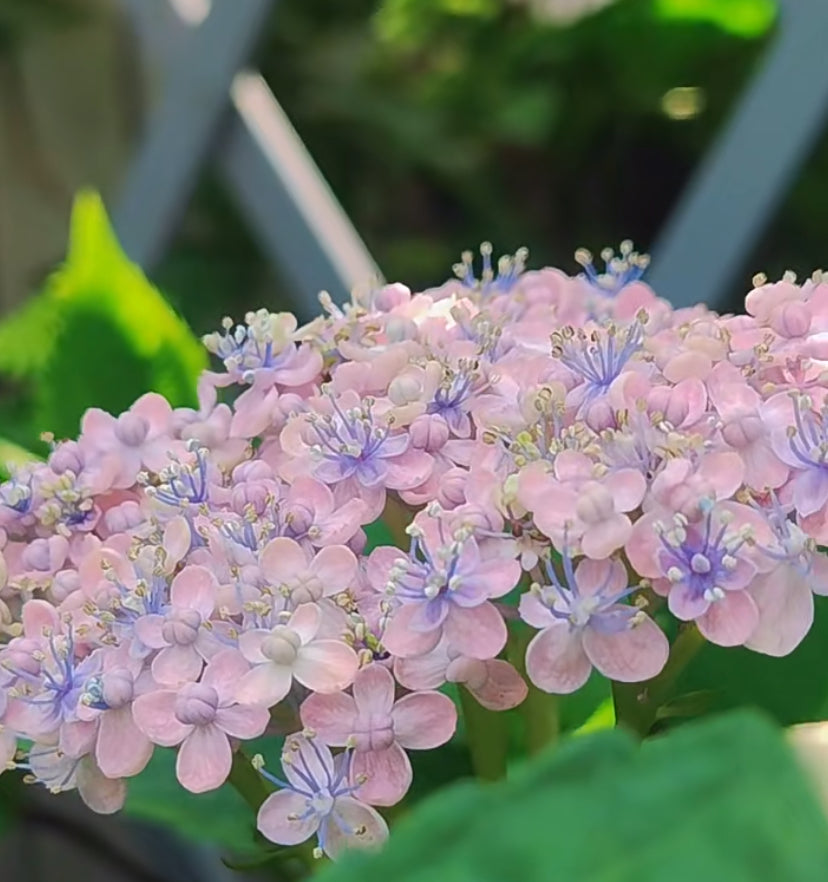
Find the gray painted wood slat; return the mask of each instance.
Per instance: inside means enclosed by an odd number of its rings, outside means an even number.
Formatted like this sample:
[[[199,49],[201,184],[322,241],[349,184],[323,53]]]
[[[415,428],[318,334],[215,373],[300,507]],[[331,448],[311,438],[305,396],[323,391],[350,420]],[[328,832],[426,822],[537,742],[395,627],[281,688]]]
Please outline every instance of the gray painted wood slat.
[[[783,0],[777,36],[716,145],[699,168],[653,249],[653,264],[647,279],[660,294],[679,308],[703,301],[714,307],[722,303],[751,250],[781,202],[824,127],[828,113],[828,0]]]
[[[273,4],[273,0],[234,0],[214,3],[211,12],[200,26],[191,29],[182,22],[180,26],[190,31],[188,38],[182,41],[170,66],[162,97],[150,120],[147,132],[130,169],[114,216],[115,226],[126,251],[136,262],[149,270],[159,259],[168,245],[205,161],[211,151],[223,117],[230,106],[230,89],[235,75],[247,62]]]

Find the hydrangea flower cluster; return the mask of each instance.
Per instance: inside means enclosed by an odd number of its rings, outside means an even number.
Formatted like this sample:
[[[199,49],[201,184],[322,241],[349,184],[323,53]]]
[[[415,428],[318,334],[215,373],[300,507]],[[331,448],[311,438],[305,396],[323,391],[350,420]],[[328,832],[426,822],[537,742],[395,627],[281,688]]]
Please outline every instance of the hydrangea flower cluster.
[[[0,489],[0,761],[56,791],[75,788],[96,812],[115,812],[158,746],[177,749],[177,778],[192,793],[216,789],[229,778],[237,749],[267,732],[286,735],[281,774],[260,770],[276,789],[259,809],[258,829],[275,843],[290,845],[314,838],[320,855],[381,843],[388,830],[380,810],[402,800],[413,781],[408,751],[434,749],[453,738],[458,714],[443,685],[456,684],[488,710],[505,710],[521,704],[530,685],[504,656],[512,620],[536,629],[523,659],[531,687],[561,695],[581,688],[593,669],[617,682],[643,682],[662,672],[671,650],[662,625],[672,616],[714,643],[779,656],[792,652],[813,623],[813,594],[828,593],[827,561],[816,550],[828,537],[828,279],[755,281],[743,315],[718,315],[702,306],[675,311],[641,280],[648,261],[625,242],[618,253],[603,252],[603,270],[581,249],[582,275],[525,270],[525,252],[493,262],[491,246],[483,245],[480,276],[469,253],[456,268],[456,279],[418,294],[397,283],[358,294],[342,309],[323,296],[324,315],[301,329],[291,315],[260,310],[204,339],[222,367],[201,377],[198,409],[176,408],[152,392],[117,417],[93,408],[84,415],[78,439],[55,442],[47,461],[18,467]],[[367,549],[365,528],[381,517],[405,525],[406,546]]]

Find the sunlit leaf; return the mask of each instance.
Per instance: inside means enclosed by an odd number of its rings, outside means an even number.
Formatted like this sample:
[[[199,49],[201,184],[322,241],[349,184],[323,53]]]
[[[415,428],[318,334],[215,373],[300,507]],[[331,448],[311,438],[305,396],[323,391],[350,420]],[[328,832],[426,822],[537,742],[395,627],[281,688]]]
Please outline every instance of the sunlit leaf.
[[[655,0],[655,8],[658,15],[665,19],[708,22],[731,34],[747,38],[753,38],[763,35],[772,27],[778,12],[778,4],[770,0]]]
[[[49,280],[41,293],[0,324],[0,373],[26,381],[33,391],[23,399],[30,406],[31,440],[47,429],[60,438],[76,435],[81,416],[88,407],[95,406],[117,413],[127,409],[136,398],[148,391],[160,392],[175,406],[195,404],[196,379],[206,364],[206,355],[199,341],[137,266],[125,256],[111,228],[99,195],[86,191],[77,197],[72,215],[68,258]],[[18,430],[14,440],[22,439]]]

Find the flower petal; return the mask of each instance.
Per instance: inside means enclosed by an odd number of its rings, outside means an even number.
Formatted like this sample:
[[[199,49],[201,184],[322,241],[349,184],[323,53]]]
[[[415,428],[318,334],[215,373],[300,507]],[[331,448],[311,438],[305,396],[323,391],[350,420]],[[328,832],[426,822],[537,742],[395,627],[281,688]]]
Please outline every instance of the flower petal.
[[[168,646],[168,642],[163,636],[162,630],[165,622],[164,616],[154,614],[150,614],[141,617],[136,620],[134,628],[134,632],[138,639],[147,647],[154,649],[160,649]]]
[[[215,654],[210,660],[204,672],[201,682],[214,688],[218,694],[220,704],[225,704],[234,696],[240,679],[250,670],[250,665],[238,651],[231,649],[225,649]]]
[[[158,654],[153,661],[151,667],[153,677],[159,685],[173,687],[196,681],[201,673],[203,665],[203,660],[192,644],[186,645],[175,644],[164,648]]]
[[[421,656],[409,658],[394,658],[394,674],[399,683],[412,691],[437,689],[446,682],[446,672],[450,662],[446,643],[443,641],[431,651]]]
[[[515,668],[508,662],[498,659],[492,659],[484,662],[486,667],[487,677],[483,684],[474,686],[466,683],[466,687],[483,707],[492,710],[508,710],[521,704],[525,699],[528,693],[527,684]]]
[[[227,736],[216,725],[211,725],[195,727],[192,732],[184,741],[179,750],[176,766],[176,775],[183,787],[194,793],[201,793],[216,789],[226,781],[230,773],[232,762],[232,753]]]
[[[206,567],[192,564],[187,566],[176,575],[172,582],[170,590],[170,598],[174,607],[193,609],[199,612],[203,620],[209,618],[214,611],[215,599],[218,583],[213,573]]]
[[[735,646],[743,644],[750,638],[759,622],[759,612],[756,604],[747,591],[727,591],[722,599],[710,604],[708,610],[696,620],[699,630],[708,640],[721,646]]]
[[[216,726],[231,737],[246,740],[256,738],[262,735],[270,722],[270,716],[267,708],[249,705],[234,705],[227,707],[220,707],[217,711],[215,719]]]
[[[526,656],[526,667],[529,678],[537,687],[547,692],[561,694],[567,694],[577,691],[588,679],[593,666],[583,649],[580,633],[570,630],[568,625],[562,622],[547,628],[537,634],[528,645]]]
[[[399,802],[405,795],[411,784],[413,776],[411,765],[406,753],[398,743],[394,742],[387,748],[383,750],[356,751],[353,756],[352,774],[353,780],[360,780],[364,777],[365,781],[356,792],[359,799],[373,805],[391,806]]]
[[[145,768],[153,752],[153,745],[149,738],[139,729],[134,720],[131,706],[127,705],[121,708],[109,710],[101,715],[95,751],[95,757],[102,773],[109,778],[123,778],[137,775]]]
[[[594,666],[607,677],[618,682],[639,682],[650,679],[660,673],[666,663],[669,653],[669,641],[655,622],[647,616],[636,625],[623,631],[603,632],[588,628],[583,631],[583,649]]]
[[[263,574],[270,584],[276,586],[290,583],[298,573],[305,571],[308,566],[308,559],[306,554],[298,543],[287,537],[278,537],[268,542],[260,554],[260,566]]]
[[[315,732],[320,739],[330,746],[345,746],[347,740],[353,732],[356,718],[356,703],[352,697],[343,692],[336,692],[325,695],[313,693],[302,703],[300,710],[302,724]]]
[[[350,586],[356,576],[357,570],[357,559],[350,549],[342,545],[336,546],[330,545],[320,550],[315,556],[310,566],[310,570],[319,578],[324,587],[323,596],[331,596],[341,592]]]
[[[403,747],[409,749],[429,749],[437,747],[449,741],[454,734],[457,724],[457,712],[454,704],[448,696],[435,691],[429,692],[416,692],[405,696],[393,706],[392,715],[396,740]]]
[[[388,839],[388,828],[386,822],[376,810],[354,798],[345,796],[336,798],[333,816],[326,819],[325,851],[334,861],[345,851],[351,849],[362,849],[375,850]]]
[[[303,819],[307,806],[307,798],[291,790],[282,790],[269,796],[260,807],[257,818],[257,828],[267,839],[276,844],[288,846],[299,844],[305,841],[315,834],[319,827],[319,816],[314,813]]]
[[[427,631],[417,630],[411,627],[411,623],[422,617],[422,607],[428,604],[418,603],[412,603],[403,606],[396,610],[390,620],[383,635],[383,642],[387,650],[397,657],[403,658],[420,656],[431,651],[440,641],[443,629],[439,626]]]
[[[264,641],[271,633],[265,629],[253,629],[255,630],[243,631],[239,636],[238,644],[240,652],[245,660],[252,664],[264,664],[270,661],[262,652],[261,648]]]
[[[630,520],[626,515],[616,514],[597,524],[590,526],[584,533],[581,540],[581,547],[584,554],[589,558],[599,560],[607,557],[622,546],[629,540],[632,533],[632,525]]]
[[[591,596],[600,593],[607,596],[620,592],[628,586],[628,577],[624,566],[619,560],[581,558],[575,571],[575,581],[580,594],[584,596]]]
[[[293,613],[287,623],[288,626],[298,634],[302,643],[306,644],[312,640],[318,631],[321,623],[321,612],[317,604],[311,603],[303,603]]]
[[[750,649],[772,656],[779,657],[787,655],[795,649],[809,631],[814,619],[814,603],[808,576],[804,576],[794,566],[782,566],[774,572],[758,577],[751,583],[749,592],[758,607],[760,621],[745,644]]]
[[[445,635],[451,647],[459,653],[473,658],[484,659],[493,658],[504,648],[508,634],[504,620],[496,608],[488,601],[472,608],[462,608],[451,605],[444,627]]]
[[[359,670],[354,679],[352,691],[356,706],[360,715],[386,715],[390,713],[394,704],[395,690],[394,678],[387,668],[377,663],[373,663]]]
[[[293,673],[297,680],[308,688],[316,692],[326,693],[339,691],[348,687],[352,682],[359,666],[358,657],[352,648],[342,642],[334,640],[318,640],[301,647],[294,664]]]
[[[316,739],[299,734],[287,737],[282,753],[282,768],[286,780],[292,788],[300,792],[316,792],[330,782],[336,779],[339,766],[328,746]],[[345,759],[344,754],[340,754],[338,759]]]
[[[171,690],[161,690],[139,696],[133,704],[133,716],[136,724],[154,743],[167,747],[175,746],[183,741],[192,730],[192,726],[181,723],[176,717],[174,711],[178,692]]]
[[[126,797],[126,784],[123,779],[111,779],[104,776],[93,760],[91,756],[86,756],[80,763],[77,774],[77,783],[78,791],[85,804],[93,811],[99,814],[112,814],[119,811],[123,808]]]
[[[289,692],[292,684],[292,673],[289,667],[268,662],[255,667],[242,677],[238,685],[235,696],[236,701],[245,704],[252,704],[267,707],[272,707],[282,700]]]

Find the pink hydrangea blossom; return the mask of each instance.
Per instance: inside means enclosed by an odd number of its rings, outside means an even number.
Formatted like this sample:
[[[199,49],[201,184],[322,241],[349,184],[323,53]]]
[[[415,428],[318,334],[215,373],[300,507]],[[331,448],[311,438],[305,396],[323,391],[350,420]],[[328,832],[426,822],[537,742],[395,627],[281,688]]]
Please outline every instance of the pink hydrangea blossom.
[[[239,678],[249,669],[246,663],[234,650],[226,650],[215,655],[207,665],[199,682],[186,684],[178,689],[162,689],[139,696],[132,705],[135,722],[151,741],[166,748],[180,745],[176,766],[176,775],[182,786],[194,793],[200,793],[218,788],[227,778],[231,769],[233,749],[229,739],[252,739],[262,734],[268,724],[269,716],[266,708],[239,704],[234,697]]]
[[[353,746],[352,781],[361,784],[354,794],[363,801],[375,805],[394,805],[403,798],[412,781],[412,770],[405,749],[432,749],[451,739],[456,727],[457,712],[450,698],[436,691],[411,692],[395,702],[395,684],[393,676],[385,667],[375,663],[360,670],[354,679],[351,695],[341,692],[330,694],[313,694],[303,702],[301,710],[302,722],[329,746]]]
[[[412,779],[406,751],[445,744],[456,724],[454,708],[436,689],[457,683],[491,711],[515,707],[528,695],[527,681],[502,655],[510,626],[537,628],[526,654],[527,677],[543,690],[566,693],[581,687],[593,669],[620,683],[659,677],[676,622],[692,622],[708,641],[780,657],[798,647],[813,624],[816,595],[828,593],[828,357],[828,284],[821,273],[799,284],[791,274],[775,284],[756,278],[743,315],[721,316],[703,306],[674,309],[641,280],[648,259],[626,242],[597,268],[590,253],[579,251],[577,276],[550,268],[526,273],[524,251],[494,261],[490,244],[463,258],[452,281],[418,293],[398,284],[367,287],[342,306],[322,295],[324,314],[303,327],[288,313],[252,312],[204,341],[223,366],[200,375],[197,408],[175,408],[152,392],[118,416],[94,408],[84,416],[79,438],[50,442],[46,460],[14,467],[0,486],[0,757],[52,790],[75,789],[98,812],[121,808],[128,780],[143,770],[156,744],[178,746],[178,778],[194,792],[214,788],[226,779],[235,746],[264,732],[296,732],[299,712],[311,730],[287,737],[283,780],[259,813],[259,830],[276,843],[290,845],[315,836],[327,855],[383,842],[388,829],[373,807],[402,799]],[[380,521],[412,538],[408,549],[373,544]]]
[[[401,685],[413,691],[437,689],[446,682],[461,684],[471,693],[480,704],[490,710],[507,710],[520,705],[527,696],[528,690],[526,683],[513,665],[502,659],[479,660],[463,656],[451,648],[446,640],[442,640],[431,652],[411,658],[396,658],[394,665],[394,674]]]
[[[620,682],[643,681],[656,676],[665,665],[669,652],[668,640],[652,619],[640,609],[622,602],[632,593],[624,566],[619,561],[582,559],[575,568],[568,554],[563,554],[561,576],[552,565],[547,565],[546,572],[550,584],[538,587],[521,598],[520,615],[531,626],[541,629],[528,646],[526,656],[527,673],[534,684],[547,692],[572,693],[587,681],[593,666],[609,678]]]
[[[270,629],[259,628],[245,631],[239,636],[239,649],[252,668],[241,676],[234,693],[238,701],[271,708],[282,700],[290,691],[294,678],[305,687],[320,692],[334,692],[345,688],[352,682],[358,667],[358,659],[353,649],[342,641],[316,638],[322,618],[319,607],[311,603],[304,603],[285,622]]]
[[[206,627],[215,609],[217,584],[213,574],[203,566],[192,565],[184,568],[173,579],[170,588],[169,603],[162,613],[153,613],[140,617],[135,624],[135,633],[145,646],[158,651],[152,662],[152,675],[160,685],[175,686],[198,679],[205,660],[215,653],[218,647],[210,629]]]
[[[353,796],[355,788],[351,781],[350,767],[352,755],[349,750],[334,758],[326,745],[317,743],[316,738],[307,734],[289,736],[282,755],[282,768],[286,780],[282,780],[262,770],[265,777],[282,789],[267,798],[258,812],[257,827],[268,840],[280,845],[296,845],[316,835],[317,843],[316,854],[336,859],[349,849],[374,849],[388,838],[387,823],[376,810]]]
[[[117,463],[117,471],[112,479],[112,486],[124,488],[133,486],[142,467],[156,472],[167,464],[167,451],[173,447],[169,433],[170,424],[172,420],[172,408],[164,397],[155,393],[148,393],[137,400],[130,409],[116,418],[104,411],[96,408],[89,409],[83,419],[81,429],[81,444],[113,464]]]
[[[501,557],[485,558],[471,531],[461,527],[450,537],[425,519],[422,527],[415,523],[411,552],[404,558],[395,550],[377,549],[369,562],[369,577],[377,589],[389,588],[394,599],[399,605],[391,617],[383,638],[384,645],[394,654],[403,657],[422,654],[436,646],[443,634],[455,649],[472,658],[494,658],[506,643],[506,629],[503,619],[490,601],[506,594],[515,586],[520,574],[518,561]]]
[[[357,561],[352,551],[344,546],[331,545],[309,554],[294,540],[287,537],[277,537],[269,542],[262,550],[259,560],[261,574],[267,584],[277,594],[281,594],[293,605],[317,602],[325,597],[330,597],[346,590],[355,578],[357,570]]]

